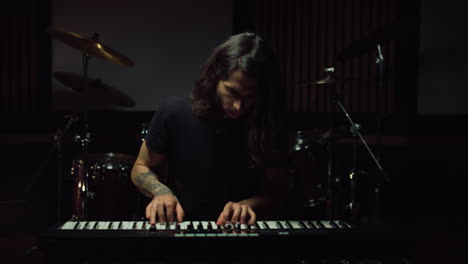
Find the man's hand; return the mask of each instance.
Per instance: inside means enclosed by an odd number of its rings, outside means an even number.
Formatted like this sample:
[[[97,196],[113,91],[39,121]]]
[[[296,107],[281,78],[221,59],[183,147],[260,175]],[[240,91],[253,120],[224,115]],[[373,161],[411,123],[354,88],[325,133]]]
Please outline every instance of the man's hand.
[[[223,210],[217,220],[217,225],[223,225],[227,223],[227,222],[244,224],[248,223],[249,224],[254,224],[256,220],[256,214],[249,205],[244,204],[241,202],[233,203],[235,202],[228,202],[225,206]],[[248,220],[248,222],[245,221]]]
[[[176,216],[178,222],[183,222],[184,213],[183,209],[177,198],[172,193],[163,194],[155,196],[154,197],[151,202],[147,205],[146,210],[146,218],[150,220],[150,224],[153,225],[157,222],[174,222],[174,216]]]

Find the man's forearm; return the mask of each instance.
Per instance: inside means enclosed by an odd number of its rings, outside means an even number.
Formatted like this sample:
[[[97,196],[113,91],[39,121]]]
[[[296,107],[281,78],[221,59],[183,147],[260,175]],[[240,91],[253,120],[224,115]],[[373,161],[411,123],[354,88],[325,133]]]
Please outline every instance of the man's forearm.
[[[151,198],[155,196],[166,194],[172,194],[172,191],[166,186],[159,181],[157,176],[154,172],[150,171],[142,172],[134,171],[136,172],[132,172],[132,178],[134,183],[141,192],[145,195]]]

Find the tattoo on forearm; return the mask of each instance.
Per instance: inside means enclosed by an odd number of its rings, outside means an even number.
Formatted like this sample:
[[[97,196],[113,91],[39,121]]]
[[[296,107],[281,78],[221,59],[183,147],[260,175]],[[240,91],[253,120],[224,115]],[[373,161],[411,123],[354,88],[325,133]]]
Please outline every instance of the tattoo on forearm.
[[[166,186],[158,181],[158,179],[157,175],[150,171],[142,173],[136,175],[135,178],[135,182],[139,189],[140,189],[144,192],[151,194],[154,196],[157,196],[165,194],[172,194],[172,191]]]

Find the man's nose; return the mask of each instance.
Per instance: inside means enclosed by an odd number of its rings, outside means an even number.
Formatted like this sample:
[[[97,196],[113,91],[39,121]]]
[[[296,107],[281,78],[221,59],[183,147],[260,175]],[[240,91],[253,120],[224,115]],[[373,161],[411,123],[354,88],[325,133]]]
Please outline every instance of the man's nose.
[[[235,110],[240,111],[242,110],[243,105],[243,101],[241,100],[236,100],[233,105]]]

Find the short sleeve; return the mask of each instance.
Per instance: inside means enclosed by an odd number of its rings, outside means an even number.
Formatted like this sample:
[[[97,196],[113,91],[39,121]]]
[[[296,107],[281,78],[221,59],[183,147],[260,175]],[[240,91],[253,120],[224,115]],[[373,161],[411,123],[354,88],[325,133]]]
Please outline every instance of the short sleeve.
[[[145,138],[146,145],[150,151],[159,153],[163,154],[167,154],[168,144],[168,129],[167,125],[168,121],[168,112],[165,104],[161,104],[155,112],[150,123],[148,128],[148,132]]]

